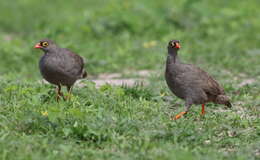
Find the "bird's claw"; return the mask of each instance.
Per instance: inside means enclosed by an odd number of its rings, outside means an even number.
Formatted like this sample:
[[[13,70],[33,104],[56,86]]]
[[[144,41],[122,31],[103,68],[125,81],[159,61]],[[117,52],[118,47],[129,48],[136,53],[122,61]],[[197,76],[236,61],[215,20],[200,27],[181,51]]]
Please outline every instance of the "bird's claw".
[[[176,120],[180,118],[188,112],[180,112],[180,113],[176,115],[176,116],[171,118],[172,120]]]

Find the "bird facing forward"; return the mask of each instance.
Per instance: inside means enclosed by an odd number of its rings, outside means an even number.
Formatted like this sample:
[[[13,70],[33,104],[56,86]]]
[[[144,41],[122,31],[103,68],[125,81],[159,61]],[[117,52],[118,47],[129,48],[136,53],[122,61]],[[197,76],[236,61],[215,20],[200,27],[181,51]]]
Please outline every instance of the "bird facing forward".
[[[67,98],[69,98],[73,86],[75,82],[79,79],[85,78],[87,75],[87,73],[84,68],[84,62],[82,57],[74,53],[67,49],[58,47],[52,40],[47,39],[43,39],[38,43],[34,46],[34,48],[41,49],[44,53],[44,54],[40,59],[39,63],[39,67],[41,74],[45,80],[49,81],[48,82],[57,86],[56,93],[56,100],[58,101],[61,96],[65,99],[66,99],[61,91],[61,86],[63,85],[67,87],[67,89],[68,93],[69,93]]]
[[[180,117],[188,112],[192,104],[202,104],[202,108],[201,115],[205,114],[205,110],[204,107],[205,103],[212,102],[218,104],[223,104],[229,107],[232,106],[229,99],[225,94],[224,89],[220,86],[218,82],[211,77],[208,73],[197,67],[191,64],[185,64],[180,61],[177,53],[181,46],[179,40],[171,40],[168,44],[168,55],[167,59],[166,64],[165,78],[169,88],[175,95],[185,101],[185,111],[178,114],[172,119],[179,119]]]

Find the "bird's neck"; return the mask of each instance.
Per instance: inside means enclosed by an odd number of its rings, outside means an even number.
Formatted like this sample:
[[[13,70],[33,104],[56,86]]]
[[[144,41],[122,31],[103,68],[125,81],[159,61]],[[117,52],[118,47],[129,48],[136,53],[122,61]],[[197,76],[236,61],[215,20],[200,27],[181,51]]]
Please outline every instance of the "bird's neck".
[[[59,52],[56,52],[60,49],[59,48],[55,46],[52,47],[47,49],[43,49],[44,53],[47,54],[54,54]]]
[[[180,63],[180,62],[179,58],[178,60],[177,49],[172,48],[168,48],[168,51],[167,64],[176,64]]]

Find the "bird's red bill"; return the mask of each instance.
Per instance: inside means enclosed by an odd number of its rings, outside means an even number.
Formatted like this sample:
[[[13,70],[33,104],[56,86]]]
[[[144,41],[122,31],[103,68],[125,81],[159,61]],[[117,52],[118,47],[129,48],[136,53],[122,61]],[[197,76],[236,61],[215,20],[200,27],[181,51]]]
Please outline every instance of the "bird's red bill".
[[[175,48],[176,48],[180,49],[181,47],[179,43],[177,43],[175,44]]]
[[[43,47],[39,44],[41,43],[37,43],[34,47],[35,48],[41,48]]]

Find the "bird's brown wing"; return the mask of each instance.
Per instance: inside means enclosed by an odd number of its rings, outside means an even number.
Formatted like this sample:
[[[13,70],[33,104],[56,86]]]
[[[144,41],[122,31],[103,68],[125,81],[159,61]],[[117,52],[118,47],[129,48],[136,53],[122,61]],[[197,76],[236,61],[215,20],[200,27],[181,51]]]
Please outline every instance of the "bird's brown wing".
[[[84,67],[84,61],[82,57],[75,53],[67,49],[66,48],[67,54],[71,55],[71,57],[73,57],[76,62],[77,63],[81,66]]]
[[[71,60],[72,58],[73,67],[76,71],[77,69],[77,74],[79,75],[83,74],[87,74],[82,72],[86,72],[84,70],[84,61],[82,57],[75,53],[67,49],[64,49],[63,53],[68,55],[70,58]]]
[[[207,95],[210,95],[215,96],[220,94],[224,94],[224,89],[219,85],[217,81],[212,78],[209,74],[198,67],[197,67],[193,65],[188,65],[191,77],[194,79],[194,83],[198,83],[195,85],[199,85],[204,91]]]

